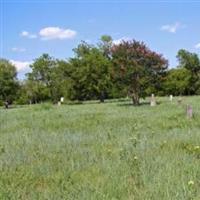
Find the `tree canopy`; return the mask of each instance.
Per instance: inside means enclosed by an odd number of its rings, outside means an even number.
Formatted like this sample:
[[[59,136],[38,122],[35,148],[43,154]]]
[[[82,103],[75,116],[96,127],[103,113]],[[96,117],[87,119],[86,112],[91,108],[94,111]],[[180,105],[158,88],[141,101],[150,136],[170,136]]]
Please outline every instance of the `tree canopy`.
[[[34,60],[30,67],[31,71],[27,75],[25,80],[21,81],[17,80],[17,69],[7,59],[0,59],[0,103],[3,101],[14,101],[17,103],[37,103],[43,101],[51,101],[55,103],[59,101],[61,96],[66,98],[64,99],[81,101],[88,100],[99,100],[102,102],[107,98],[114,98],[130,96],[134,105],[138,105],[140,99],[152,94],[159,95],[195,95],[200,94],[200,60],[199,55],[180,48],[177,54],[178,66],[168,70],[168,61],[160,54],[148,48],[144,42],[133,40],[125,41],[115,44],[111,36],[107,35],[102,35],[97,44],[89,44],[83,41],[75,48],[73,49],[74,55],[70,58],[63,60],[54,58],[47,54],[43,54]]]
[[[73,59],[72,57],[69,61],[70,64],[72,69],[71,72],[71,80],[72,82],[70,90],[71,92],[71,98],[80,100],[99,99],[103,102],[106,95],[107,96],[108,91],[111,80],[110,79],[110,73],[109,71],[110,67],[110,63],[108,59],[99,48],[96,47],[83,42],[78,47],[74,49],[75,55]]]
[[[11,64],[8,60],[4,59],[0,59],[0,100],[3,101],[7,101],[11,102],[14,100],[17,93],[18,86],[17,77],[16,79],[17,74],[15,66]]]
[[[155,84],[159,77],[163,73],[164,73],[167,68],[168,64],[167,60],[162,57],[162,55],[155,53],[157,52],[152,51],[142,42],[137,41],[133,40],[131,41],[123,41],[118,45],[114,45],[112,48],[112,55],[114,70],[116,75],[122,83],[127,89],[128,94],[130,95],[133,101],[133,104],[138,105],[140,97],[146,97],[146,90],[149,84]]]

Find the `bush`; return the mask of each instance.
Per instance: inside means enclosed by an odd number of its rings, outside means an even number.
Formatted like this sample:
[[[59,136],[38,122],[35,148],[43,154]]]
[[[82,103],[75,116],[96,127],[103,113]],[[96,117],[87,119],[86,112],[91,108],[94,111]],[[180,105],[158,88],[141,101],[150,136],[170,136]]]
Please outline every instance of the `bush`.
[[[4,103],[1,99],[0,102],[0,106],[4,106]]]
[[[22,96],[23,97],[19,97],[14,103],[14,104],[19,105],[23,105],[28,104],[27,98],[26,98]]]

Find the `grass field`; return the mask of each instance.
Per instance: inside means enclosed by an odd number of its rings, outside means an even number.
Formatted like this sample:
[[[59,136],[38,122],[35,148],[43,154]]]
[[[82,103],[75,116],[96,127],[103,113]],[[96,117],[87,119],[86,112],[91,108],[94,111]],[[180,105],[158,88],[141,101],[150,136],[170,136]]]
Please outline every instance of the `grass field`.
[[[79,105],[69,105],[55,106],[48,104],[42,104],[9,109],[10,110],[0,109],[0,199],[21,199],[25,200],[40,199],[57,200],[61,199],[80,200],[179,200],[200,199],[200,97],[184,97],[181,105],[177,105],[177,99],[170,103],[168,98],[159,98],[160,104],[155,107],[151,107],[145,103],[138,107],[131,106],[128,101],[108,102],[103,104],[95,103],[90,103]],[[192,120],[186,119],[185,108],[188,103],[193,106],[194,116]]]

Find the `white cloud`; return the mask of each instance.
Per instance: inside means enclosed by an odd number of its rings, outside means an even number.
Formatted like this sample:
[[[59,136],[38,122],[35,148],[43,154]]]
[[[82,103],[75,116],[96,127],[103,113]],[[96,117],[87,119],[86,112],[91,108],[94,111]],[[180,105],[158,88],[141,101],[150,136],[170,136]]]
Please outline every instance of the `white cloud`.
[[[199,43],[195,45],[196,50],[197,49],[200,49],[200,43]]]
[[[39,35],[40,35],[42,39],[46,40],[55,39],[71,39],[75,37],[77,33],[76,31],[69,29],[65,29],[57,27],[47,27],[45,28],[44,28],[40,30]]]
[[[28,70],[30,65],[32,62],[28,61],[22,61],[10,60],[10,61],[16,68],[18,72],[21,71]]]
[[[25,52],[27,50],[25,48],[15,47],[14,47],[10,49],[14,52]]]
[[[28,36],[30,34],[26,31],[22,31],[21,34],[21,36]]]
[[[32,34],[27,31],[22,31],[20,35],[23,37],[24,37],[28,38],[33,39],[37,38],[37,35],[36,34]]]
[[[172,33],[176,33],[178,29],[183,28],[185,28],[185,25],[180,24],[182,23],[176,22],[176,23],[169,25],[170,24],[161,26],[161,30],[164,31],[166,31]]]
[[[121,41],[127,41],[132,40],[128,37],[123,37],[115,40],[113,40],[113,44],[118,45],[121,43],[123,42]]]
[[[65,29],[58,27],[46,27],[42,29],[41,29],[38,34],[33,34],[27,31],[22,31],[20,34],[20,36],[25,37],[31,39],[37,38],[39,35],[43,40],[58,39],[70,39],[74,38],[77,34],[77,32],[73,30],[69,29]],[[16,49],[12,51],[17,51]]]

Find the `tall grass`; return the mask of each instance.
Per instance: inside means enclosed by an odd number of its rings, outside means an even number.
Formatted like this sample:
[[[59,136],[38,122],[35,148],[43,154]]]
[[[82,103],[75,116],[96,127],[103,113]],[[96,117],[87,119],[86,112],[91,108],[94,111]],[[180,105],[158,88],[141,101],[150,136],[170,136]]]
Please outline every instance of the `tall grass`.
[[[108,102],[103,104],[95,103],[90,104],[54,106],[49,104],[45,104],[21,107],[8,110],[0,109],[0,199],[58,199],[81,200],[139,200],[200,199],[200,103],[200,97],[184,98],[182,105],[177,105],[176,98],[172,103],[166,98],[158,98],[160,104],[155,107],[151,107],[145,103],[138,107],[131,106],[129,102]],[[185,112],[186,104],[193,105],[194,116],[192,120],[187,119]]]

